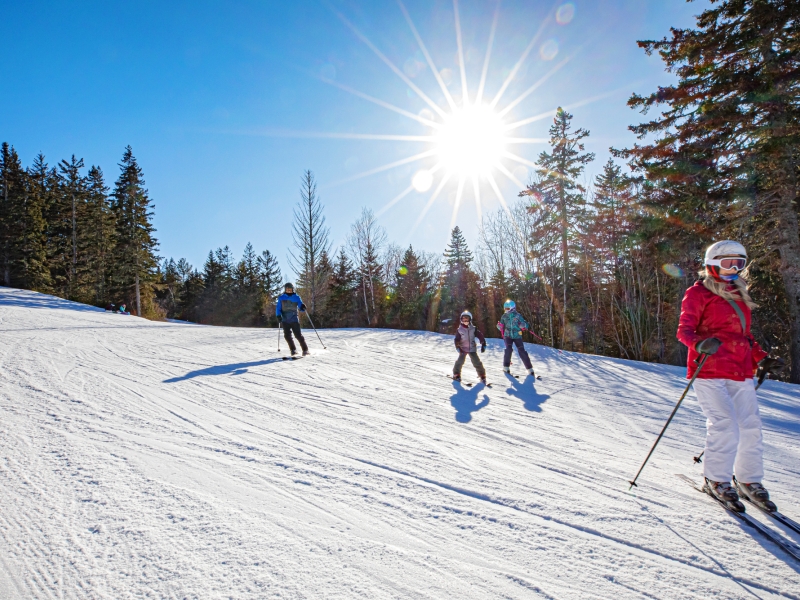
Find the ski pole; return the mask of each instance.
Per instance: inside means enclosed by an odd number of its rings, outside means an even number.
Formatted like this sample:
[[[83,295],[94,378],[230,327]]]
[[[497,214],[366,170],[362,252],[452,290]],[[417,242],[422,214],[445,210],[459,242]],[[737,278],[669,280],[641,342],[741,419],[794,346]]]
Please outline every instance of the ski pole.
[[[709,354],[704,354],[702,359],[699,364],[697,369],[685,389],[668,419],[665,424],[647,456],[633,480],[629,482],[630,484],[629,491],[632,487],[637,486],[636,481],[644,468],[677,411],[693,383],[699,374],[703,366],[708,358]]]
[[[305,313],[308,319],[318,338],[323,347],[323,349],[326,349],[326,347],[322,341],[308,313]]]
[[[280,322],[279,325],[277,329],[278,331],[278,350],[276,351],[280,352],[280,345],[281,329]]]

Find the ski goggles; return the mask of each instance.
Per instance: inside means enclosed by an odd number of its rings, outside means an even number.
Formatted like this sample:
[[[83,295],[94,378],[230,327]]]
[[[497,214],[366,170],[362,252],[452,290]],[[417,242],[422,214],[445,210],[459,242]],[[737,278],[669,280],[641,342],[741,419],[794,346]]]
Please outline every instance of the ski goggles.
[[[746,258],[720,258],[718,259],[711,259],[705,262],[708,265],[713,265],[725,269],[736,269],[737,272],[743,270],[747,263]]]

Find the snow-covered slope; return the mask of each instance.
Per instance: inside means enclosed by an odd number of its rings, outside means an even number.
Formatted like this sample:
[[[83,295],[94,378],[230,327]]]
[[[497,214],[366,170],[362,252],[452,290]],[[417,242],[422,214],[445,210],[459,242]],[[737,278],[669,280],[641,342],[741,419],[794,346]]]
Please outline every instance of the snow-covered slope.
[[[322,330],[326,352],[308,330],[313,358],[283,362],[276,350],[277,331],[159,323],[108,313],[36,293],[0,288],[0,598],[30,598],[710,598],[800,598],[800,566],[676,477],[676,472],[701,477],[691,458],[703,445],[704,421],[691,393],[641,479],[637,495],[627,494],[628,484],[684,387],[683,369],[567,353],[529,345],[541,383],[502,375],[500,342],[492,340],[483,358],[495,387],[461,387],[445,378],[455,358],[451,337],[428,333],[378,330]],[[786,515],[800,520],[800,404],[797,387],[767,381],[760,393],[765,426],[767,485]],[[476,379],[468,364],[464,379]]]

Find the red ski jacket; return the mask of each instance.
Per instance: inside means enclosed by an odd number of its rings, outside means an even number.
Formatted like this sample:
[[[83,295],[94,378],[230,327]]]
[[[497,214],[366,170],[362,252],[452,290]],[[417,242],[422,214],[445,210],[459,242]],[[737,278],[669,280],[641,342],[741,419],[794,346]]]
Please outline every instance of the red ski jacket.
[[[727,379],[742,381],[752,377],[759,361],[768,355],[759,346],[750,333],[751,319],[751,309],[742,301],[736,302],[745,317],[746,326],[743,332],[738,314],[727,300],[711,292],[700,281],[687,290],[683,299],[677,335],[678,339],[689,348],[687,370],[687,379],[693,376],[697,367],[695,360],[701,355],[694,349],[697,342],[710,337],[717,337],[722,343],[717,353],[708,357],[698,377],[700,379]]]

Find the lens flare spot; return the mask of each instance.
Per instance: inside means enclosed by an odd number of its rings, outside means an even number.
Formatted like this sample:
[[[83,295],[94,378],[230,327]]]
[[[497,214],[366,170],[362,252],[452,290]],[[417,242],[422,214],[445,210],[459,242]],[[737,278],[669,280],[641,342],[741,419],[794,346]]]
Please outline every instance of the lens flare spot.
[[[436,150],[442,165],[451,173],[467,176],[479,174],[484,175],[490,172],[497,164],[505,151],[506,141],[503,121],[489,107],[481,105],[473,105],[462,109],[458,109],[446,117],[440,130],[436,133],[435,142]]]
[[[433,175],[429,170],[422,169],[415,174],[412,180],[412,185],[417,192],[426,192],[431,188],[433,181]]]
[[[404,276],[408,274],[408,269],[405,265],[401,265],[398,270],[398,274],[402,276]]]
[[[661,269],[668,275],[674,278],[680,278],[684,276],[684,272],[681,268],[674,264],[664,264]]]
[[[559,51],[559,46],[558,42],[554,39],[550,39],[543,43],[540,49],[540,55],[543,60],[549,61],[554,59],[557,55]]]
[[[567,2],[559,7],[556,13],[556,18],[557,22],[561,25],[565,25],[572,21],[574,17],[575,13],[575,5],[571,2]]]

